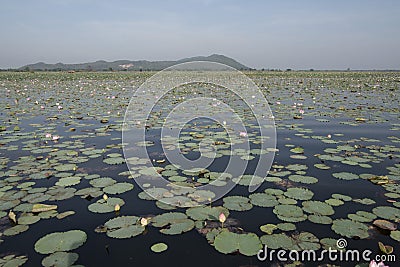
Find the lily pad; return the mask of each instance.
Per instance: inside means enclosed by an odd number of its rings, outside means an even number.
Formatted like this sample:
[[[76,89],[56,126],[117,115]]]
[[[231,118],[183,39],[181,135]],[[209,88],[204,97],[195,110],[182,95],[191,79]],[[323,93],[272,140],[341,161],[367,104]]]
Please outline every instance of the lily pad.
[[[344,180],[354,180],[359,178],[360,177],[356,174],[347,172],[340,172],[338,173],[333,173],[332,176],[334,176],[336,178]]]
[[[333,231],[340,235],[350,238],[354,238],[355,237],[363,239],[368,237],[369,236],[368,231],[368,226],[360,222],[353,221],[348,219],[335,219],[331,227]]]
[[[224,202],[223,206],[228,209],[230,210],[239,211],[243,211],[250,210],[253,206],[250,202],[249,204],[249,199],[245,197],[241,196],[230,196],[222,198]]]
[[[164,228],[159,231],[162,233],[170,235],[180,234],[191,230],[194,228],[194,223],[192,220],[188,219],[186,215],[184,213],[174,212],[169,212],[171,213],[166,213],[159,215],[156,216],[152,218],[152,225],[156,227],[162,227]]]
[[[372,212],[379,217],[389,220],[396,221],[400,220],[400,209],[394,207],[386,206],[380,206],[373,209]]]
[[[42,260],[42,265],[45,267],[65,267],[73,265],[77,260],[79,256],[78,255],[77,253],[63,252],[56,252],[46,257]]]
[[[164,243],[155,243],[157,244],[153,244],[151,247],[151,250],[156,253],[160,253],[167,250],[168,248],[168,246]]]
[[[118,205],[119,205],[119,207],[123,206],[125,203],[122,199],[109,197],[107,200],[101,199],[93,203],[88,206],[89,211],[96,213],[105,213],[112,212],[115,210],[115,206]]]
[[[225,254],[229,254],[238,251],[242,254],[248,256],[253,256],[257,254],[261,248],[261,243],[258,237],[254,233],[242,234],[233,233],[228,231],[223,231],[215,237],[214,242],[214,246],[216,249],[218,251]]]
[[[122,217],[118,217],[108,220],[104,225],[107,229],[106,233],[108,237],[121,239],[126,238],[130,238],[139,235],[144,232],[145,228],[145,227],[140,224],[138,224],[139,217],[133,216],[120,216]]]
[[[304,188],[294,187],[292,188],[288,188],[287,190],[284,194],[288,197],[299,200],[311,200],[314,194],[311,190]]]
[[[318,201],[305,201],[301,204],[303,205],[303,210],[307,212],[312,214],[329,216],[334,214],[334,211],[332,207],[328,204],[324,202]]]
[[[270,194],[262,193],[254,193],[249,196],[251,204],[262,207],[273,207],[279,204],[279,203],[276,198],[276,197]]]
[[[72,230],[64,232],[57,232],[49,234],[39,239],[35,244],[35,251],[41,254],[50,254],[59,251],[70,251],[75,249],[83,245],[86,241],[87,237],[86,233],[80,230]]]
[[[121,183],[116,183],[112,185],[104,187],[103,190],[105,193],[110,194],[119,194],[132,190],[134,186],[130,183],[123,182]]]
[[[295,174],[297,175],[291,175],[288,177],[290,181],[297,182],[307,184],[313,184],[318,182],[318,179],[314,177],[310,176],[299,175]]]

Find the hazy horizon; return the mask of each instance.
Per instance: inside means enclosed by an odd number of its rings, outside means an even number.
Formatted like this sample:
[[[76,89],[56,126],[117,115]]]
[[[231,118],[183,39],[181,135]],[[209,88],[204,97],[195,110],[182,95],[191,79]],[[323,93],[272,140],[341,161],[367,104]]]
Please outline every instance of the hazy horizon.
[[[0,52],[0,68],[16,68],[29,64],[40,62],[51,63],[80,63],[101,60],[111,61],[120,60],[177,60],[188,57],[220,54],[230,57],[251,68],[300,69],[400,69],[400,32],[399,1],[388,0],[384,1],[281,1],[277,2],[257,1],[246,3],[239,1],[210,0],[194,1],[152,1],[151,3],[121,0],[112,2],[88,0],[40,0],[31,2],[13,1],[1,3],[0,16],[2,42]]]

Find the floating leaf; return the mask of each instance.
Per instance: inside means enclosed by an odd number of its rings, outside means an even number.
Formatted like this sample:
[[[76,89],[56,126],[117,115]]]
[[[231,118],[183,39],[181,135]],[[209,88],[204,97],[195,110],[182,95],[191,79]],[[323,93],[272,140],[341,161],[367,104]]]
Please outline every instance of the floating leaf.
[[[260,226],[260,230],[263,232],[268,234],[272,234],[274,230],[278,228],[277,225],[271,224],[268,224]]]
[[[360,177],[356,174],[347,172],[340,172],[338,173],[333,173],[332,176],[334,176],[336,178],[344,180],[354,180],[359,178]]]
[[[78,254],[76,253],[62,252],[56,252],[46,257],[42,260],[42,265],[45,267],[57,267],[70,266],[74,264],[78,258]]]
[[[145,227],[139,224],[138,223],[139,217],[133,216],[120,216],[122,217],[118,217],[108,220],[104,225],[107,229],[106,233],[108,237],[121,239],[126,238],[130,238],[138,235],[144,232],[145,228]]]
[[[29,226],[27,225],[16,225],[12,227],[5,230],[4,230],[3,234],[6,236],[13,236],[19,234],[28,230],[29,228]]]
[[[332,227],[331,227],[333,231],[340,235],[350,238],[354,238],[355,237],[363,239],[368,237],[369,236],[368,231],[368,226],[360,222],[358,222],[346,219],[337,219],[333,221]]]
[[[230,196],[222,198],[224,202],[223,206],[229,210],[242,211],[250,210],[253,206],[250,202],[249,204],[249,199],[245,197],[241,196]]]
[[[279,219],[289,222],[298,222],[306,220],[307,216],[303,213],[303,211],[300,207],[293,205],[281,204],[283,205],[278,205],[274,207],[273,212],[277,215]]]
[[[272,194],[260,193],[254,193],[249,196],[251,204],[262,207],[273,207],[279,204],[275,196],[271,195]]]
[[[398,230],[394,230],[396,231],[391,231],[390,233],[390,237],[395,240],[400,242],[400,231]]]
[[[71,230],[64,232],[57,232],[49,234],[39,239],[35,244],[35,251],[41,254],[50,254],[54,252],[61,251],[68,251],[73,250],[83,245],[86,241],[87,237],[86,233],[80,230]]]
[[[256,255],[261,248],[261,244],[259,239],[256,235],[252,233],[244,234],[238,234],[226,231],[223,231],[215,237],[214,242],[214,246],[216,250],[222,253],[227,254],[237,251],[242,254],[247,256],[251,256]]]
[[[297,175],[291,175],[287,178],[290,178],[288,179],[294,182],[298,182],[308,184],[313,184],[318,182],[318,179],[314,177],[310,176],[299,175],[295,174]]]
[[[194,220],[202,221],[205,220],[218,220],[220,214],[223,213],[227,218],[229,215],[229,210],[224,207],[217,207],[203,206],[199,206],[197,207],[193,207],[186,210],[186,214]]]
[[[109,197],[106,202],[104,199],[101,199],[93,203],[88,206],[89,211],[97,213],[106,213],[115,211],[115,207],[116,205],[123,206],[125,203],[122,199],[118,198],[113,198]]]
[[[396,221],[400,220],[400,209],[394,207],[384,206],[380,206],[373,209],[372,212],[379,217],[389,220]]]
[[[384,245],[382,242],[378,242],[378,245],[380,249],[380,251],[384,253],[385,254],[391,254],[393,251],[393,247],[388,245]]]
[[[188,219],[186,215],[182,213],[176,212],[169,212],[171,213],[166,213],[153,217],[152,221],[152,225],[156,227],[167,227],[160,230],[161,233],[172,235],[179,234],[189,231],[194,228],[194,223],[192,220]]]
[[[124,183],[116,183],[114,184],[103,188],[103,191],[108,194],[119,194],[132,190],[134,186],[130,183],[122,182]]]
[[[299,200],[308,200],[313,198],[314,193],[308,189],[304,188],[294,187],[292,188],[288,188],[286,192],[283,194],[288,197]]]
[[[151,250],[156,253],[160,253],[167,250],[168,248],[168,246],[164,243],[155,243],[157,244],[153,244],[151,247]]]
[[[320,215],[324,215],[328,216],[334,214],[334,211],[332,207],[328,204],[324,202],[318,201],[305,201],[301,204],[303,205],[303,210],[309,213]]]

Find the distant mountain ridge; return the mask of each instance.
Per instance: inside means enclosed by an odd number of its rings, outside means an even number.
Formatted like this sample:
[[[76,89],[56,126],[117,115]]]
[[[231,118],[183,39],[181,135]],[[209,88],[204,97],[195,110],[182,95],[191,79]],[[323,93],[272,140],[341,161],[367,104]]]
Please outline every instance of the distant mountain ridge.
[[[161,70],[176,64],[194,61],[211,61],[221,63],[240,70],[249,70],[250,68],[240,63],[233,59],[222,55],[215,54],[208,56],[201,56],[186,58],[175,61],[154,61],[140,60],[136,61],[126,60],[120,60],[109,62],[101,60],[93,62],[74,64],[66,64],[62,63],[50,64],[40,62],[23,66],[18,70],[56,71],[89,70],[98,71],[121,70]]]

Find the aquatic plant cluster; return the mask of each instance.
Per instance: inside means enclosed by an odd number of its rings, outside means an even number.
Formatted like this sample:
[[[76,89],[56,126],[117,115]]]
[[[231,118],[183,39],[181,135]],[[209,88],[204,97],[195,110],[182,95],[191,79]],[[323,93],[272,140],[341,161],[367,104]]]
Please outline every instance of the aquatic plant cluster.
[[[393,254],[399,251],[400,232],[397,228],[400,217],[400,149],[399,94],[400,78],[397,72],[254,72],[246,73],[258,86],[268,100],[273,113],[277,132],[277,148],[260,149],[261,138],[249,108],[234,94],[221,88],[199,84],[186,85],[173,90],[159,101],[146,121],[147,141],[129,146],[146,146],[150,158],[132,157],[124,158],[122,137],[124,114],[134,90],[154,73],[120,72],[101,73],[89,72],[65,73],[0,73],[0,240],[0,266],[42,265],[47,266],[89,266],[96,261],[128,265],[132,253],[122,248],[128,244],[136,250],[137,261],[143,263],[150,260],[144,256],[160,257],[179,254],[183,246],[174,236],[190,236],[191,245],[209,243],[203,250],[211,256],[204,261],[226,263],[224,257],[247,265],[266,244],[270,249],[313,250],[335,247],[338,239],[346,238],[351,249],[370,249],[376,253]],[[178,139],[166,139],[164,149],[178,149],[186,157],[194,159],[200,155],[212,158],[214,162],[206,169],[181,170],[166,159],[160,143],[160,130],[166,114],[174,105],[201,94],[230,103],[246,126],[246,131],[228,134],[220,124],[210,120],[196,120],[184,126]],[[252,167],[261,155],[274,152],[276,157],[267,177],[252,177]],[[159,174],[176,186],[167,189],[143,183],[144,190],[135,185],[135,178]],[[235,157],[249,164],[245,174],[238,176],[223,171],[228,157]],[[236,183],[235,189],[219,200],[211,190],[195,190],[202,185],[224,186],[228,183]],[[232,144],[242,143],[245,137],[250,141],[250,150],[232,149]],[[248,185],[260,185],[257,191],[248,193]],[[286,262],[287,266],[298,266],[300,262]],[[182,262],[191,258],[182,257]]]

